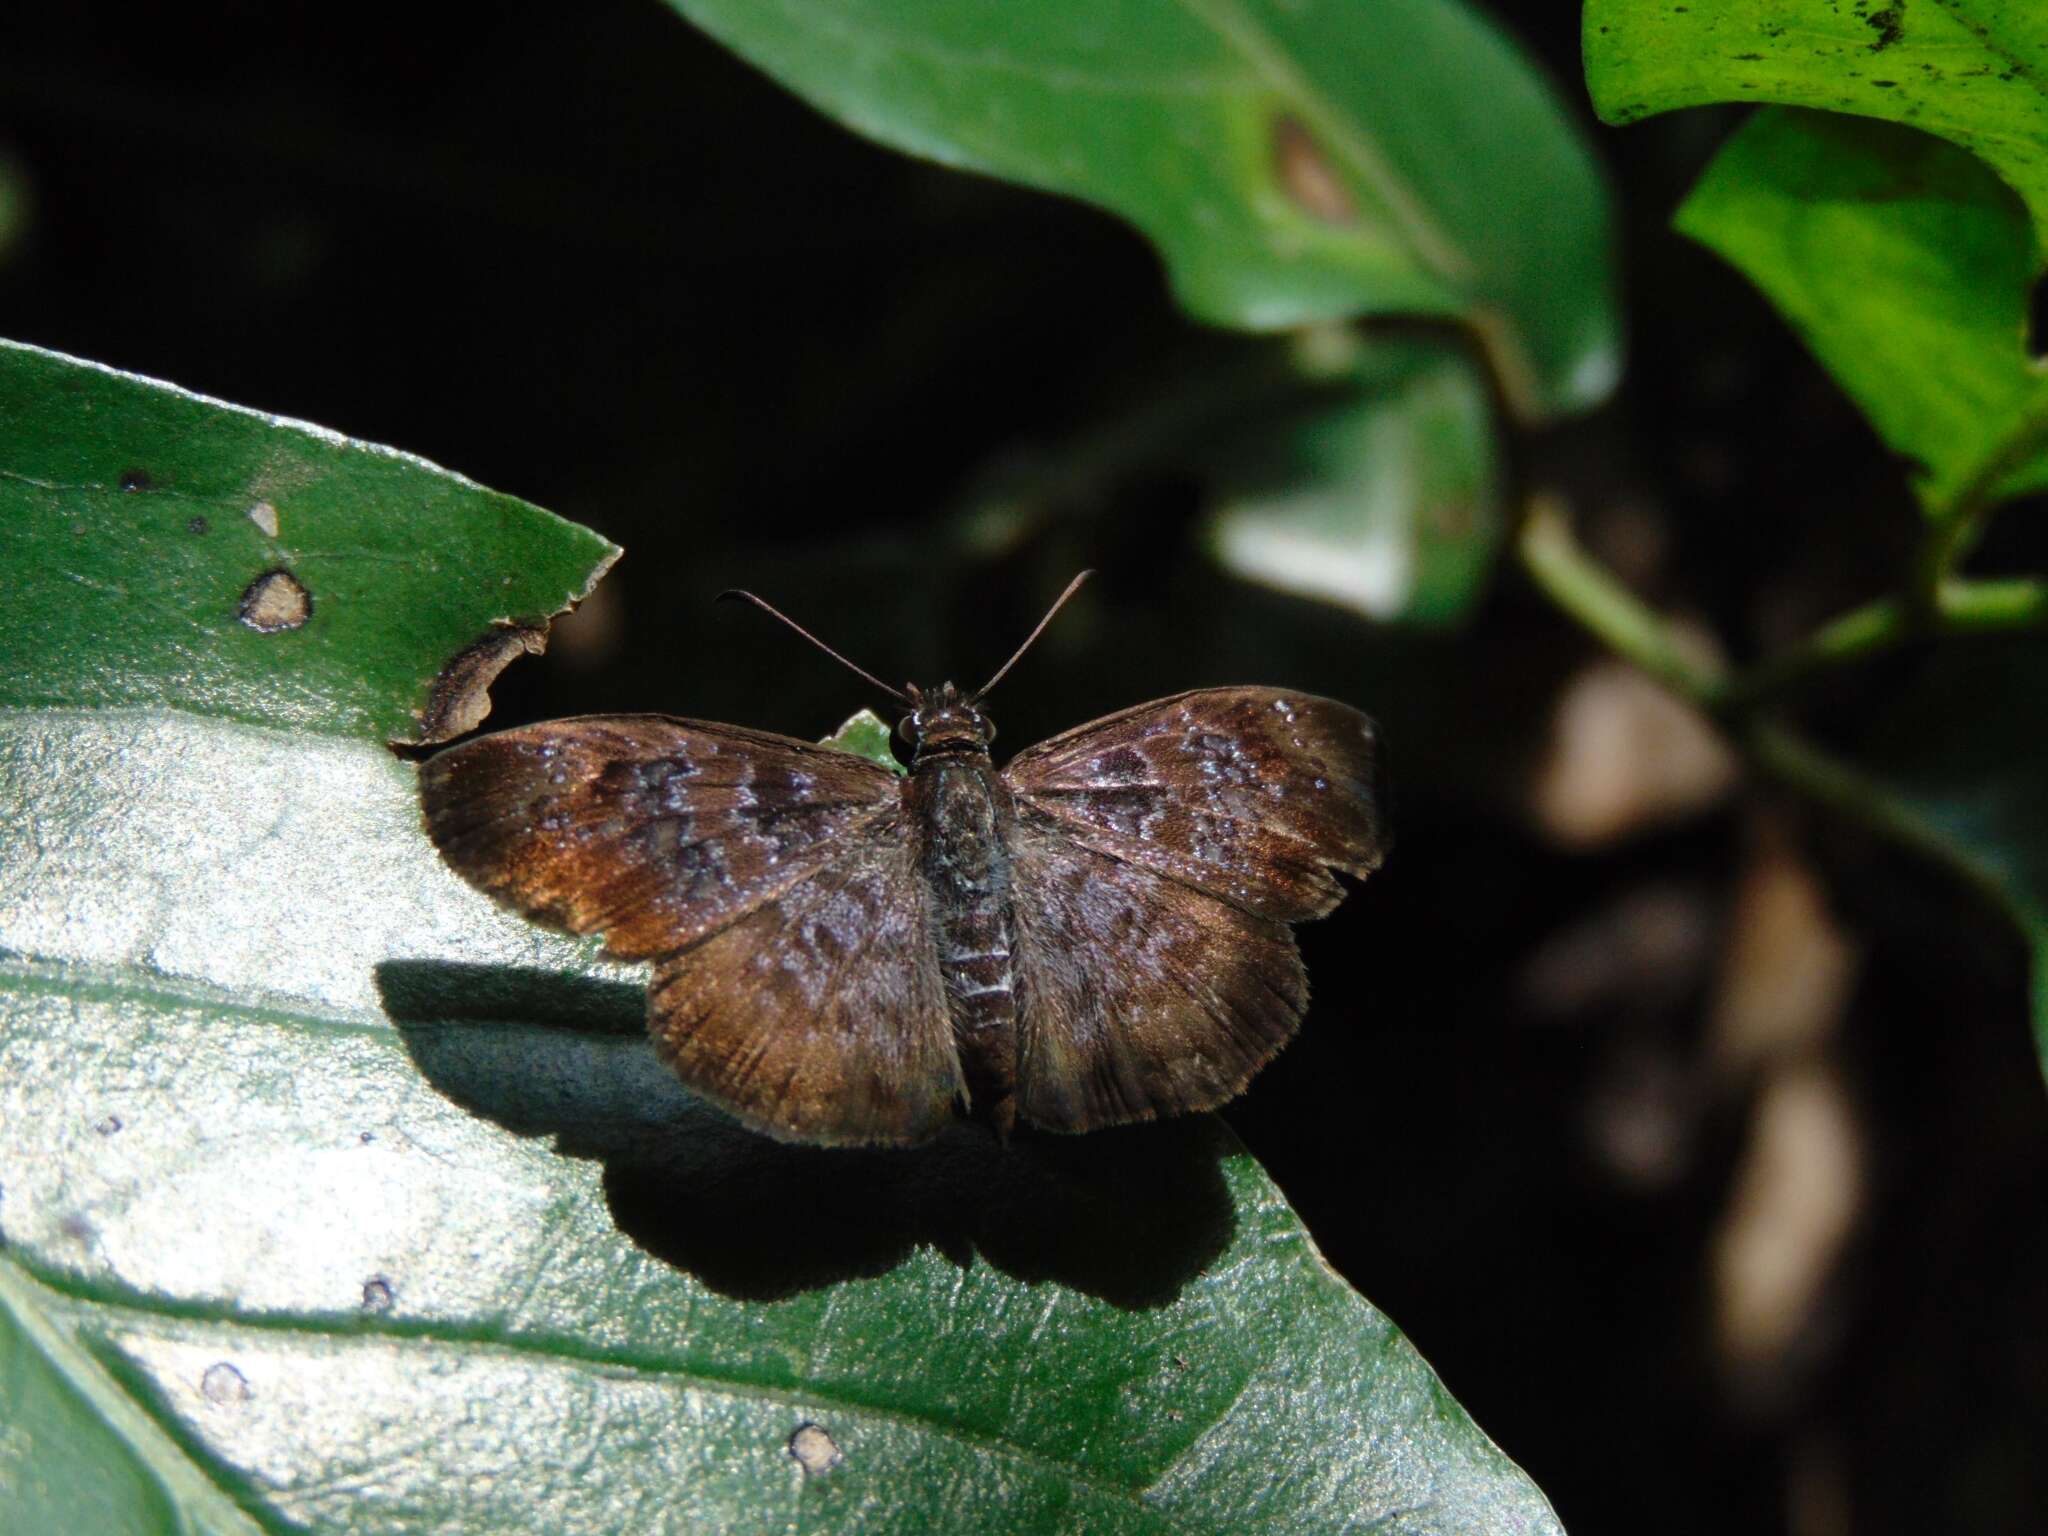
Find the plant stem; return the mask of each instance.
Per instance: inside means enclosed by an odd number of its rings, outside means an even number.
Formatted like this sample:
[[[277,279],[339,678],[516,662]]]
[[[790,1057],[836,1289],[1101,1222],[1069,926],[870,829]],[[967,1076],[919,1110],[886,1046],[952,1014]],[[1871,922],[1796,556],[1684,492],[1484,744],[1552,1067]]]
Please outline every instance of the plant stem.
[[[1828,670],[1886,652],[1926,635],[1994,632],[2048,626],[2048,583],[2027,579],[1976,581],[1948,578],[1933,589],[1928,611],[1899,598],[1883,599],[1847,613],[1781,653],[1732,681],[1724,701],[1731,708],[1746,709],[1783,693]]]
[[[1532,497],[1516,541],[1522,564],[1542,591],[1559,607],[1617,653],[1692,702],[1715,710],[1728,682],[1719,665],[1682,641],[1668,622],[1633,595],[1577,543],[1560,505],[1548,496]]]

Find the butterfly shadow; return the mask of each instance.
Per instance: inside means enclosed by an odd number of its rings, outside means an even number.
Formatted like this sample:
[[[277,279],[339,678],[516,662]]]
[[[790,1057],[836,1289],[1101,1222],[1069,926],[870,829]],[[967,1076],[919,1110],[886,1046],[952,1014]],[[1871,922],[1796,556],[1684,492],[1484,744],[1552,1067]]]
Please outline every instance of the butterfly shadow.
[[[644,1251],[732,1297],[768,1301],[893,1268],[925,1245],[965,1268],[976,1256],[1020,1280],[1052,1280],[1131,1310],[1167,1304],[1226,1249],[1237,1221],[1219,1162],[1236,1144],[1212,1117],[1199,1116],[1073,1138],[1021,1132],[1005,1147],[979,1127],[962,1124],[927,1148],[829,1149],[784,1143],[752,1131],[680,1086],[645,1037],[643,988],[560,973],[420,960],[391,960],[376,967],[376,985],[411,1057],[434,1087],[461,1106],[523,1136],[547,1135],[564,1154],[601,1161],[605,1194],[617,1229]]]

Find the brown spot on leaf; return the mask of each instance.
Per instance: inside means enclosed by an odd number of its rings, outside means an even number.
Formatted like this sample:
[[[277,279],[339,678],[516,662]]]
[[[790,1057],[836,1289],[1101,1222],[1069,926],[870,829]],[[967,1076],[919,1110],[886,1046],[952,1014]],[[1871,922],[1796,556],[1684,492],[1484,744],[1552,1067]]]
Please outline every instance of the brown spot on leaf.
[[[310,593],[290,572],[276,568],[256,578],[242,593],[238,606],[238,617],[243,624],[261,633],[273,633],[297,629],[305,625],[313,608]]]
[[[196,536],[207,534],[210,526],[207,518],[203,516],[194,516],[188,520],[186,526],[188,532]]]
[[[118,482],[119,488],[123,493],[136,493],[149,491],[156,487],[153,478],[147,471],[138,468],[125,470],[121,475]]]
[[[844,1459],[843,1454],[830,1434],[816,1423],[806,1422],[797,1427],[787,1442],[787,1450],[809,1476],[820,1476],[829,1472]]]
[[[277,538],[279,529],[279,520],[276,508],[267,501],[259,501],[246,512],[248,517],[268,538]]]
[[[1903,33],[1902,16],[1904,4],[1895,4],[1874,12],[1864,18],[1865,24],[1877,32],[1879,36],[1869,45],[1872,51],[1881,52],[1899,41]]]
[[[395,1302],[395,1291],[391,1281],[380,1275],[371,1277],[363,1283],[361,1308],[365,1313],[380,1314],[390,1312]]]
[[[1276,120],[1274,130],[1275,167],[1279,180],[1292,200],[1312,216],[1329,223],[1351,223],[1357,219],[1357,208],[1350,191],[1315,138],[1295,119],[1284,115]]]
[[[416,744],[427,745],[448,741],[475,728],[488,716],[491,706],[489,688],[506,667],[519,656],[542,654],[547,644],[547,631],[543,623],[513,622],[496,627],[456,654],[434,680]]]

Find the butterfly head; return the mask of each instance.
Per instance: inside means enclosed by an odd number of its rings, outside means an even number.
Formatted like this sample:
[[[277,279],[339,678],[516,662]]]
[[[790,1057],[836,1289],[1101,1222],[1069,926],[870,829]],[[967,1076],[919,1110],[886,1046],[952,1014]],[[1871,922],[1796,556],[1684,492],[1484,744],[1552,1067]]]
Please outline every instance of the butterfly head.
[[[917,758],[948,753],[986,755],[995,733],[994,723],[950,681],[928,691],[909,685],[912,713],[899,721],[898,733],[915,745]]]

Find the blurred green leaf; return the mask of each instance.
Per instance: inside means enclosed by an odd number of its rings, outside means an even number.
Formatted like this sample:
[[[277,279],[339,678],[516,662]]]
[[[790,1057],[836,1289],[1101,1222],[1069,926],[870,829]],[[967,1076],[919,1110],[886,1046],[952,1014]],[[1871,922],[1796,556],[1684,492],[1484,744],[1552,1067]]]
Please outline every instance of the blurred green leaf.
[[[445,736],[485,704],[481,690],[509,658],[542,644],[547,620],[584,596],[619,552],[600,536],[409,455],[21,344],[0,342],[0,567],[8,576],[0,612],[0,705],[167,705],[258,723],[383,740],[417,737],[443,667],[464,655],[439,699]]]
[[[1559,99],[1523,54],[1458,0],[1399,0],[1307,6],[1279,0],[1039,0],[1027,5],[948,0],[670,0],[691,20],[853,130],[913,154],[1084,199],[1129,219],[1157,245],[1182,304],[1201,320],[1263,330],[1364,314],[1419,313],[1463,319],[1483,338],[1519,408],[1533,418],[1588,407],[1609,393],[1618,368],[1606,189]]]
[[[1663,0],[1587,0],[1583,14],[1587,83],[1597,109],[1609,122],[1624,123],[1675,108],[1724,101],[1774,102],[1892,120],[1956,142],[1988,162],[2027,202],[2037,232],[2048,231],[2048,30],[2037,0],[1860,0],[1725,0],[1678,6]]]
[[[2033,1024],[2044,1070],[2048,1070],[2048,719],[2041,706],[2048,697],[2048,638],[2030,636],[1953,642],[1942,647],[1921,675],[1889,711],[1872,744],[1868,759],[1920,826],[1952,850],[1958,862],[2015,919],[2033,954]]]
[[[892,729],[870,709],[863,708],[845,721],[834,734],[823,739],[823,744],[865,757],[884,766],[901,775],[908,771],[892,751]]]
[[[1102,414],[1089,435],[1015,456],[977,489],[961,531],[970,549],[1011,549],[1062,518],[1115,515],[1133,483],[1191,484],[1199,491],[1203,540],[1216,564],[1235,577],[1380,620],[1444,626],[1460,620],[1483,591],[1502,539],[1505,467],[1490,395],[1476,359],[1441,336],[1362,335],[1351,327],[1319,325],[1279,338],[1205,340],[1164,360],[1135,406]]]
[[[684,1092],[647,1044],[640,978],[498,909],[440,865],[420,830],[414,771],[372,741],[418,681],[389,648],[331,645],[308,664],[350,726],[299,723],[272,668],[235,669],[239,636],[191,624],[180,634],[194,684],[168,673],[157,648],[107,646],[89,669],[74,644],[31,653],[0,692],[0,1404],[0,1529],[623,1532],[800,1530],[1307,1531],[1393,1520],[1410,1532],[1554,1532],[1543,1498],[1458,1409],[1407,1341],[1328,1269],[1273,1186],[1213,1118],[1002,1149],[974,1130],[919,1153],[822,1151],[758,1138]],[[61,536],[101,492],[25,497],[9,576],[44,594],[108,557]],[[351,586],[311,580],[315,600],[350,593],[367,636],[384,604],[414,601],[417,572],[377,560]],[[406,524],[420,549],[461,544],[484,493],[433,478],[446,499]],[[69,448],[184,477],[184,460],[125,416],[122,434]],[[435,605],[473,613],[495,598],[498,565],[468,558],[444,572]],[[133,625],[162,616],[143,567],[92,592]],[[174,548],[179,529],[142,499],[140,551]],[[295,551],[309,569],[354,570],[325,543]]]
[[[1225,569],[1275,588],[1340,604],[1373,619],[1444,623],[1461,617],[1482,589],[1501,541],[1502,473],[1488,393],[1471,361],[1462,353],[1418,341],[1386,340],[1364,347],[1339,386],[1276,418],[1263,419],[1203,454],[1216,478],[1211,545]]]
[[[1722,149],[1677,216],[1677,226],[1733,263],[1768,295],[1895,449],[1926,466],[1920,489],[1931,507],[1947,506],[1986,466],[2000,465],[2008,494],[2048,485],[2048,453],[2040,443],[2048,417],[2048,378],[2026,353],[2028,289],[2036,264],[2033,234],[2019,200],[1978,160],[1945,141],[1883,123],[1773,108],[1754,117]]]

